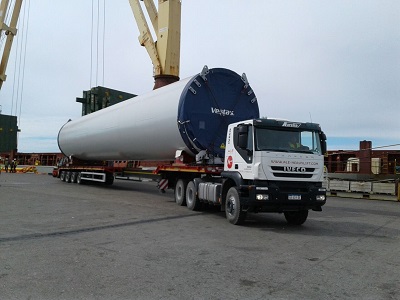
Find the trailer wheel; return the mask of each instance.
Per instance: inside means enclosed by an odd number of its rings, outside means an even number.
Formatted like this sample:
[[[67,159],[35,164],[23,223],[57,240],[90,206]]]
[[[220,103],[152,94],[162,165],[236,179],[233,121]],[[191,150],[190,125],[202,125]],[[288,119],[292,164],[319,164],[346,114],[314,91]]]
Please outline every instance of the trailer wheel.
[[[60,175],[60,179],[61,181],[65,181],[65,171],[61,171]]]
[[[81,172],[78,172],[76,179],[76,181],[78,184],[82,184],[82,178],[81,180],[82,176]]]
[[[246,218],[247,212],[243,210],[240,200],[240,198],[237,190],[235,187],[231,187],[228,191],[226,198],[225,205],[225,211],[227,220],[231,223],[235,225],[239,225],[243,223],[244,222]]]
[[[106,174],[106,179],[105,184],[108,185],[112,185],[114,181],[114,176],[111,174]]]
[[[71,183],[76,183],[77,173],[78,172],[72,172],[71,174],[71,178],[70,179]]]
[[[182,206],[186,205],[186,193],[187,181],[182,179],[180,179],[176,182],[175,189],[175,193],[174,191],[175,196],[175,200],[178,205]]]
[[[66,173],[65,182],[70,183],[71,181],[71,172],[68,172]]]
[[[299,211],[290,211],[284,212],[284,215],[288,223],[294,225],[301,225],[307,220],[308,214],[308,210],[303,210]]]
[[[200,209],[201,207],[201,203],[198,197],[197,196],[196,188],[194,182],[192,181],[190,181],[187,186],[186,191],[186,199],[187,207],[191,210],[196,211]]]

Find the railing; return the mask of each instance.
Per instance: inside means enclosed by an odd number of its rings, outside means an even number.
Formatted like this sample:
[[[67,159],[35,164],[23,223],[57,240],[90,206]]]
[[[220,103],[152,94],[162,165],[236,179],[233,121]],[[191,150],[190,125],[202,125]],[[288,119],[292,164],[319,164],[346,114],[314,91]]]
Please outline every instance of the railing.
[[[336,196],[340,195],[344,196],[352,194],[359,194],[363,198],[371,198],[372,194],[376,196],[372,198],[379,198],[378,195],[387,196],[394,196],[393,198],[400,201],[400,187],[399,182],[394,180],[390,181],[358,181],[346,180],[332,179],[328,179],[324,181],[324,186],[327,190],[329,195]],[[383,198],[388,198],[386,197],[380,197]]]

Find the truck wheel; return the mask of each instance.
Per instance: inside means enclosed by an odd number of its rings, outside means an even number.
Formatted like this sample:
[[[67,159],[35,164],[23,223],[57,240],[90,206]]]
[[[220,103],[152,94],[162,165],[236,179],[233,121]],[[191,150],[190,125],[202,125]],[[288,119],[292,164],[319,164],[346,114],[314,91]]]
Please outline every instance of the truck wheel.
[[[244,222],[246,218],[247,212],[243,211],[238,192],[236,188],[235,187],[231,187],[228,191],[226,198],[225,205],[226,218],[227,218],[229,222],[235,225],[239,225],[243,223]]]
[[[76,172],[72,172],[71,174],[71,178],[70,179],[71,183],[76,183],[77,172],[76,174]]]
[[[77,176],[76,181],[78,184],[82,184],[82,181],[81,176],[82,178],[81,172],[78,172]]]
[[[196,211],[200,209],[201,205],[201,203],[198,197],[197,196],[196,188],[194,182],[192,181],[190,181],[187,186],[186,191],[186,199],[187,207],[191,210]]]
[[[299,211],[290,211],[284,212],[284,215],[288,223],[294,225],[302,225],[306,220],[308,216],[308,210],[303,210]]]
[[[61,171],[60,175],[60,179],[61,181],[65,181],[65,171]]]
[[[175,193],[174,191],[175,196],[175,200],[178,205],[182,206],[186,205],[186,193],[187,181],[182,179],[180,179],[176,182],[175,189]]]
[[[106,180],[105,184],[108,185],[112,185],[114,181],[114,176],[111,174],[106,174]]]
[[[71,181],[71,172],[68,172],[66,173],[65,182],[70,183]]]

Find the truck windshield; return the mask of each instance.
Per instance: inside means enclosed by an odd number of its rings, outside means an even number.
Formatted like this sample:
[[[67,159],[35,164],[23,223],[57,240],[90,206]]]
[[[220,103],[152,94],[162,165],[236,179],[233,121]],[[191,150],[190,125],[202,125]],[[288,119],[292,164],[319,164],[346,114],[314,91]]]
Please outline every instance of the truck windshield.
[[[295,131],[287,130],[283,130],[267,128],[259,128],[255,127],[255,151],[270,151],[293,152],[309,153],[322,154],[320,140],[318,132],[314,131],[301,130],[299,129]]]

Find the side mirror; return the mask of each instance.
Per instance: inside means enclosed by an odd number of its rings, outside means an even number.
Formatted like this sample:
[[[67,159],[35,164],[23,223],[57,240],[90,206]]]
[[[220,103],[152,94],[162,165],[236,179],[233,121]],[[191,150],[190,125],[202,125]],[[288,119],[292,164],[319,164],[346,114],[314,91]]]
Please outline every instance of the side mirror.
[[[322,154],[325,154],[327,151],[327,147],[326,138],[327,140],[325,133],[323,132],[321,132],[320,136],[321,148]]]

